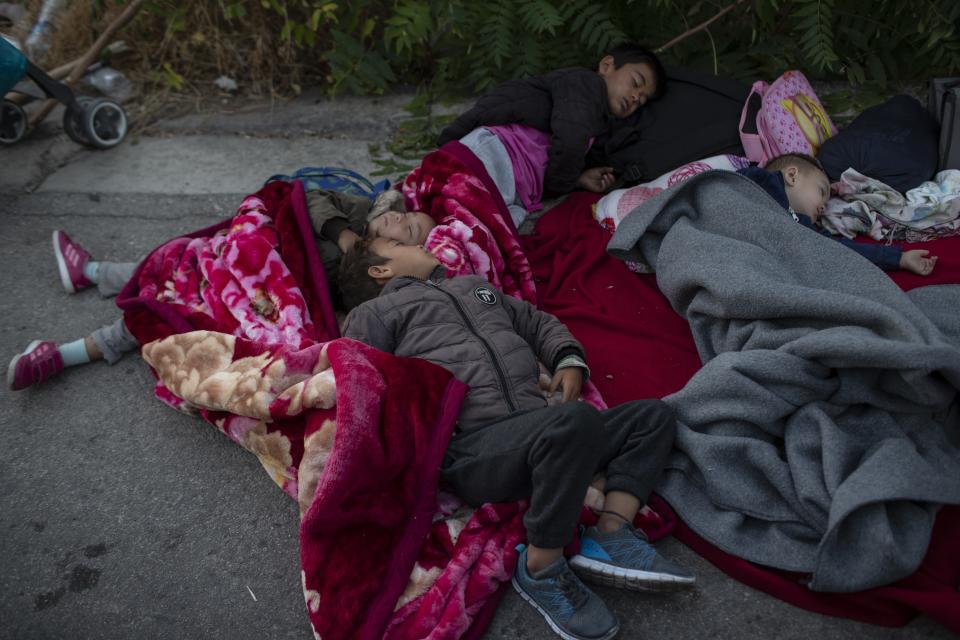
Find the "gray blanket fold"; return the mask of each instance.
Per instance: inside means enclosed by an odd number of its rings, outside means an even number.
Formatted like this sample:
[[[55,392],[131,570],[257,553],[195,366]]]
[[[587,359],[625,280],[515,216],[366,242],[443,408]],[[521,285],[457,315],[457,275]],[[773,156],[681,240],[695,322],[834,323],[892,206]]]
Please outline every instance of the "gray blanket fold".
[[[960,503],[960,349],[960,286],[944,285],[903,292],[887,275],[853,251],[798,224],[758,186],[738,174],[715,171],[701,174],[656,196],[625,218],[607,248],[616,258],[644,260],[656,269],[658,285],[676,311],[689,321],[704,366],[682,390],[664,399],[677,410],[681,423],[677,443],[659,491],[697,533],[726,552],[769,566],[811,574],[811,589],[846,592],[887,584],[912,573],[923,559],[939,505]]]

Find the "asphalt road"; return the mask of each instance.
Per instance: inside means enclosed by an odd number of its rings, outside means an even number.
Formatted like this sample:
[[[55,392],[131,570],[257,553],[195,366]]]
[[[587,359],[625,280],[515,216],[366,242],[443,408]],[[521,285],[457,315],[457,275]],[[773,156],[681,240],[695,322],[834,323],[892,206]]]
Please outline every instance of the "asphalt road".
[[[270,481],[257,460],[199,420],[173,412],[152,397],[153,378],[140,358],[130,355],[112,367],[102,363],[76,368],[35,389],[0,394],[0,638],[311,638],[300,586],[297,506]],[[85,151],[66,139],[53,119],[32,138],[0,151],[0,300],[0,353],[8,359],[36,338],[64,341],[80,337],[117,316],[118,310],[93,290],[67,295],[59,283],[50,243],[51,231],[63,228],[100,259],[134,260],[167,238],[208,225],[230,214],[245,194],[256,190],[267,176],[309,165],[349,166],[367,174],[373,168],[367,145],[382,142],[401,115],[406,96],[377,99],[352,99],[331,103],[306,96],[293,103],[227,103],[218,111],[165,122],[109,151]],[[808,613],[739,584],[674,540],[666,540],[662,552],[694,569],[700,582],[694,590],[666,595],[642,595],[597,589],[621,617],[621,639],[728,638],[746,639],[937,638],[951,635],[928,618],[894,630]],[[492,639],[551,638],[547,625],[511,591],[506,595],[486,637]]]

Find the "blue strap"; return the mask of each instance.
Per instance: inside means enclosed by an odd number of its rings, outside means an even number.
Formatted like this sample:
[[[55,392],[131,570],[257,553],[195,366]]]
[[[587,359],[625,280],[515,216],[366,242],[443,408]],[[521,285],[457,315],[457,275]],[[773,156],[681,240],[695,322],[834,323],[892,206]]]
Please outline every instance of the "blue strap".
[[[373,184],[367,178],[349,169],[337,167],[305,167],[296,171],[293,175],[277,174],[270,177],[265,184],[278,180],[286,181],[301,180],[306,191],[321,189],[338,191],[367,197],[373,199],[380,193],[390,188],[390,181],[385,179]]]

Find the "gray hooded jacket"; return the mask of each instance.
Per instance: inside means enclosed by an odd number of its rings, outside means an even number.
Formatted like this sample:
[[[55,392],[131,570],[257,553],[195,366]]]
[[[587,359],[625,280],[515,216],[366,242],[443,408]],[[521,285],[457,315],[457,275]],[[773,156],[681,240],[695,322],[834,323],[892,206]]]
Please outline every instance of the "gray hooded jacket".
[[[438,267],[427,281],[412,277],[397,277],[388,282],[379,296],[355,308],[347,317],[344,335],[398,356],[423,358],[447,369],[471,388],[460,411],[459,430],[469,430],[505,417],[510,414],[545,407],[546,402],[538,384],[538,359],[554,367],[565,357],[575,355],[585,360],[583,349],[558,319],[526,302],[500,292],[482,277],[468,276],[445,279],[443,269]]]

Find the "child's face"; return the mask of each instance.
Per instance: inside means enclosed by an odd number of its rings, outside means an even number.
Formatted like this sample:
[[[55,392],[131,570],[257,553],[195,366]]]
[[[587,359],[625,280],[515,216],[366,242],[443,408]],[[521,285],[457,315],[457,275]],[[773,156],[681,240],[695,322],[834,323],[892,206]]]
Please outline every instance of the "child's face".
[[[368,235],[375,238],[382,238],[391,239],[407,245],[423,245],[429,233],[436,224],[432,217],[422,212],[399,212],[389,211],[379,216],[370,222],[368,226]]]
[[[790,206],[797,212],[809,216],[813,222],[817,222],[823,214],[830,195],[830,186],[828,178],[824,172],[818,169],[789,166],[782,171]]]
[[[655,76],[651,65],[645,62],[627,63],[616,69],[613,57],[608,55],[601,59],[598,68],[598,72],[606,83],[608,100],[611,113],[617,118],[625,118],[633,114],[639,107],[644,105],[656,93]]]
[[[375,279],[384,282],[398,276],[411,276],[424,279],[428,278],[433,271],[439,264],[439,260],[420,245],[406,245],[394,239],[379,237],[370,242],[370,250],[377,255],[389,259],[385,264],[369,267],[368,274]]]

